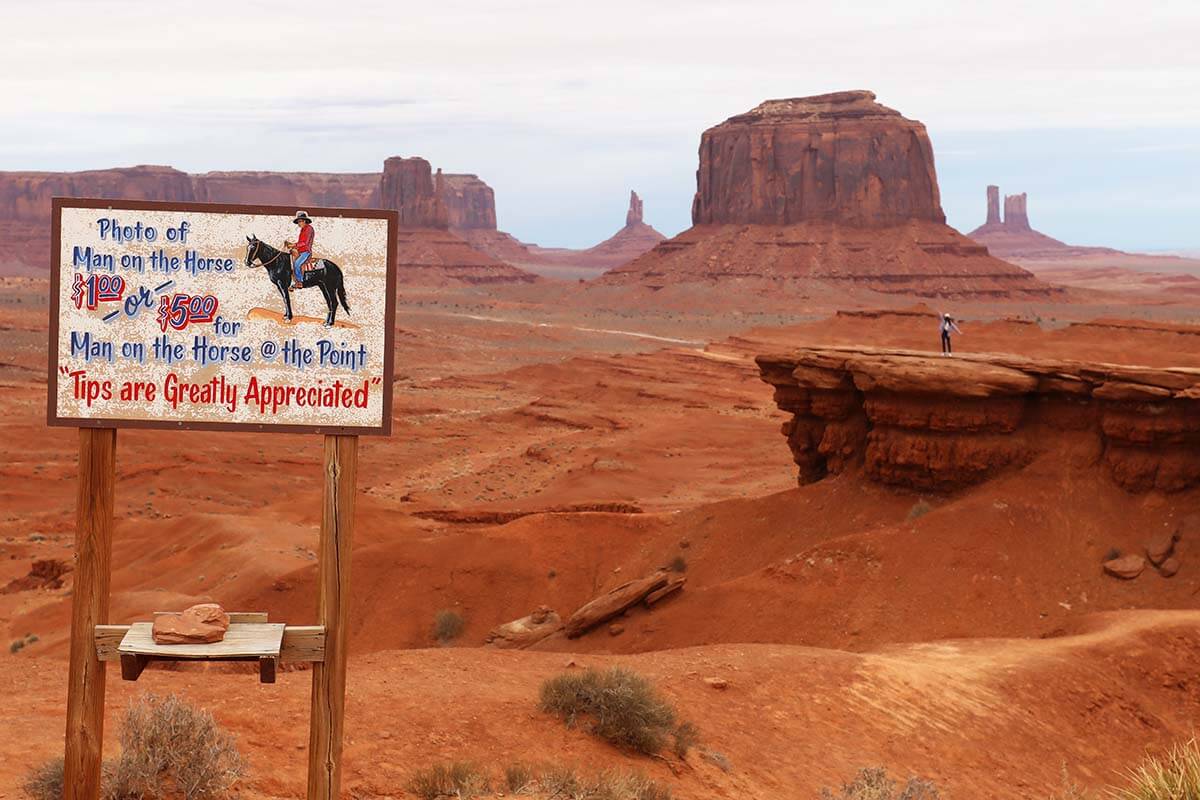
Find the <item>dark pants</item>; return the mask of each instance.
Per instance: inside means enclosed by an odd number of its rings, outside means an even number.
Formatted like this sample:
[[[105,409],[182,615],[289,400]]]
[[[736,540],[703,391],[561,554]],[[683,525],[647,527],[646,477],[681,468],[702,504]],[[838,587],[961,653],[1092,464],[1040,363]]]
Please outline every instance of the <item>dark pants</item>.
[[[942,331],[941,335],[942,349],[942,353],[948,354],[952,352],[951,346],[950,333],[947,331]]]

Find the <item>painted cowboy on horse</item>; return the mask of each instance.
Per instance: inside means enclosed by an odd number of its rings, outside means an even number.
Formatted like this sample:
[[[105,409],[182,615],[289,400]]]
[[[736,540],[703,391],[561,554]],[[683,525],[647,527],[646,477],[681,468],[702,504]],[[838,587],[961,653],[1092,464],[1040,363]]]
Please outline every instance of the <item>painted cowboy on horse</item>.
[[[315,232],[312,222],[306,211],[298,210],[292,223],[301,226],[297,242],[284,241],[284,246],[288,248],[292,257],[293,276],[292,291],[302,288],[304,279],[303,266],[311,258],[312,248]]]

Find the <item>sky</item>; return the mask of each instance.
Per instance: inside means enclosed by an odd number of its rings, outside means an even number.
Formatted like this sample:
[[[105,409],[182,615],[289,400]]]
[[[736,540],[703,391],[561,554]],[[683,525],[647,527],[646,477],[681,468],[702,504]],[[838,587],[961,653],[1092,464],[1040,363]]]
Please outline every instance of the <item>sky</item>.
[[[495,189],[500,227],[525,241],[557,246],[590,247],[622,225],[631,187],[644,197],[647,221],[669,235],[688,227],[701,131],[766,99],[870,88],[884,104],[926,124],[932,140],[948,222],[965,232],[983,222],[985,185],[996,182],[1004,193],[1028,192],[1032,225],[1070,243],[1142,250],[1200,248],[1200,1],[1067,2],[1060,0],[777,2],[691,0],[576,2],[341,0],[335,2],[0,0],[0,99],[0,170],[76,170],[151,163],[197,172],[216,170],[378,171],[388,155],[421,156],[448,172],[475,172]]]

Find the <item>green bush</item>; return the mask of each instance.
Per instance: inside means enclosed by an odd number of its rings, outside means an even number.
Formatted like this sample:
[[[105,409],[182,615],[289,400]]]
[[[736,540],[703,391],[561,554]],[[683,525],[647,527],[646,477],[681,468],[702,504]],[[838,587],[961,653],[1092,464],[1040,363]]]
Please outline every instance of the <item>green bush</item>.
[[[433,634],[435,639],[440,643],[445,644],[457,638],[465,628],[465,621],[461,614],[451,609],[444,609],[437,612],[435,618]]]
[[[634,672],[618,667],[603,670],[589,669],[581,673],[566,673],[547,680],[541,687],[541,707],[543,711],[557,715],[569,726],[574,726],[587,719],[592,733],[612,743],[646,754],[657,754],[676,728],[676,714],[671,705],[663,699],[649,681]]]

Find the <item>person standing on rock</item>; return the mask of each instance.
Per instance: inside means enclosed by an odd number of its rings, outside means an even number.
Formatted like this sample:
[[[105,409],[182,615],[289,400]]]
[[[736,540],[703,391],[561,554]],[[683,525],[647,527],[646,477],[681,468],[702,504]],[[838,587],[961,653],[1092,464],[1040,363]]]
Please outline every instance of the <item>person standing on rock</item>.
[[[947,313],[943,313],[941,317],[940,328],[942,351],[942,355],[947,357],[952,355],[951,339],[951,331],[960,334],[962,333],[951,316]]]

